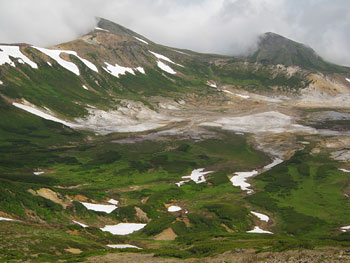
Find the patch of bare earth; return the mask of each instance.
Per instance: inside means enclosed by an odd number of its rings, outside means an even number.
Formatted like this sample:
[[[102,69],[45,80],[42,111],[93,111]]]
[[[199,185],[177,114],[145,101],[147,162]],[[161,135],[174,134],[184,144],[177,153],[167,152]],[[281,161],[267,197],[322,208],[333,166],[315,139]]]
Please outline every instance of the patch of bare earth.
[[[176,233],[171,229],[173,228],[169,228],[167,229],[166,229],[160,233],[161,234],[156,235],[154,239],[157,240],[175,240],[176,236],[177,237]]]
[[[75,248],[67,248],[69,249],[65,249],[65,251],[73,254],[81,254],[82,252],[82,250]]]
[[[37,195],[38,195],[42,197],[52,201],[58,204],[62,205],[63,208],[65,208],[71,204],[69,201],[64,199],[60,194],[55,192],[50,189],[46,188],[42,188],[37,191],[36,190]]]

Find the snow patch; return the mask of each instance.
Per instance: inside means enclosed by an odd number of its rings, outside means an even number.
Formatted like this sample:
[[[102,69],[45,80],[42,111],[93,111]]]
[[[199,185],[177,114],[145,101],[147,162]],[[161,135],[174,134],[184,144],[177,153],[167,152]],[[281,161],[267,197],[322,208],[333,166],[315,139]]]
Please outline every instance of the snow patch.
[[[250,212],[257,217],[262,221],[268,222],[269,221],[269,217],[268,216],[261,213],[256,212],[252,211]]]
[[[107,66],[107,68],[102,68],[106,71],[112,75],[118,78],[121,76],[119,75],[124,75],[127,73],[129,73],[135,75],[135,71],[139,71],[140,73],[145,74],[145,72],[144,68],[140,67],[134,68],[124,67],[117,64],[114,65],[114,66],[106,62],[105,63]]]
[[[127,244],[118,244],[116,245],[107,245],[107,247],[115,249],[124,249],[128,248],[143,249],[136,246]]]
[[[161,59],[168,62],[178,66],[183,67],[183,65],[179,64],[176,63],[167,57],[163,55],[150,51],[148,51],[159,59]]]
[[[105,232],[109,232],[114,235],[127,235],[140,230],[144,228],[146,225],[147,224],[131,223],[120,223],[116,225],[107,225],[103,228],[100,229]]]
[[[214,172],[212,171],[203,172],[205,168],[201,168],[193,170],[190,176],[184,176],[181,178],[185,179],[189,179],[193,181],[197,184],[199,184],[207,181],[204,176],[204,175],[209,174]]]
[[[346,80],[346,81],[350,82],[350,79],[349,78],[345,78]]]
[[[272,232],[263,230],[257,226],[255,226],[253,230],[249,231],[246,232],[249,233],[253,233],[268,234],[273,234]]]
[[[37,171],[32,173],[35,175],[40,175],[46,173],[42,171]]]
[[[283,160],[278,158],[275,158],[271,164],[264,166],[263,170],[264,169],[267,169],[265,170],[269,169],[273,168],[273,167],[278,165],[279,164],[283,162]]]
[[[112,199],[111,199],[107,202],[114,205],[118,205],[119,203],[119,201]]]
[[[86,90],[90,90],[84,85],[82,87]]]
[[[222,91],[231,95],[246,99],[248,99],[251,97],[247,95],[237,94],[239,93],[234,93],[230,91],[226,90],[222,90]]]
[[[35,69],[39,68],[38,67],[38,65],[32,61],[21,52],[19,46],[10,46],[0,45],[0,65],[6,64],[7,63],[11,65],[13,67],[15,67],[15,63],[11,60],[10,56],[15,58],[17,59],[19,63],[23,64],[25,63],[29,65],[31,67]]]
[[[84,228],[87,228],[88,226],[84,224],[73,220],[73,223],[77,224]]]
[[[135,75],[134,70],[132,68],[126,67],[121,66],[117,64],[114,66],[106,62],[105,63],[107,66],[107,68],[102,68],[112,75],[118,78],[119,78],[120,75],[125,75],[127,72],[131,74]]]
[[[177,183],[174,183],[179,187],[185,184],[185,183],[191,181],[189,180],[184,180],[186,181],[181,181]]]
[[[137,67],[136,70],[143,74],[146,74],[144,68],[140,67]]]
[[[350,173],[350,170],[345,169],[341,168],[339,168],[339,170],[345,172],[346,173]]]
[[[177,74],[171,67],[160,61],[157,61],[157,64],[160,69],[170,74]]]
[[[250,172],[236,172],[235,175],[230,180],[234,186],[240,187],[242,191],[247,191],[248,194],[255,192],[252,190],[248,188],[252,185],[246,182],[247,179],[253,176],[258,174],[258,171],[254,170]]]
[[[65,50],[59,50],[47,49],[33,46],[33,48],[34,48],[45,54],[54,60],[60,65],[70,71],[79,76],[80,74],[79,68],[72,62],[66,61],[59,56],[63,53],[76,56],[78,58],[88,67],[92,70],[96,72],[98,72],[97,68],[94,64],[87,60],[79,56],[78,56],[77,52],[73,51]]]
[[[135,36],[134,37],[134,38],[143,43],[147,44],[148,46],[148,44],[149,43],[144,40]]]
[[[45,119],[48,120],[63,124],[69,127],[76,127],[77,125],[65,121],[57,118],[46,113],[40,110],[30,106],[14,102],[13,105],[14,106],[21,109],[26,111],[30,113]]]
[[[4,84],[3,81],[0,80],[0,85],[3,85]]]
[[[0,217],[0,221],[15,221],[12,219],[2,217]]]
[[[249,99],[251,97],[247,95],[238,94],[236,94],[234,95],[245,99]]]
[[[350,226],[343,226],[345,227],[341,227],[341,231],[343,232],[347,232],[347,230],[350,230]]]
[[[109,30],[103,29],[99,27],[95,27],[95,30],[105,31],[106,32],[111,32]]]
[[[109,205],[95,204],[91,203],[81,202],[88,210],[91,210],[99,212],[104,212],[109,214],[110,213],[116,209],[117,209],[117,206],[115,205]]]
[[[168,207],[168,212],[178,212],[182,210],[182,208],[178,206],[173,206],[175,205]]]
[[[211,81],[207,81],[207,85],[214,88],[217,88],[217,84],[216,83]]]

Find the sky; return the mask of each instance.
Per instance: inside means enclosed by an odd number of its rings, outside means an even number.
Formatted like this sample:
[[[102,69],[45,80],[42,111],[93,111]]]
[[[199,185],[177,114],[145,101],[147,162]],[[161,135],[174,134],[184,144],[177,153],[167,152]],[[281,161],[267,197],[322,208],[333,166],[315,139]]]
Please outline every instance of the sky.
[[[0,43],[27,43],[39,46],[49,46],[75,39],[91,30],[95,25],[97,17],[102,17],[118,23],[135,31],[155,42],[170,46],[189,49],[201,52],[216,53],[228,55],[244,55],[253,49],[256,44],[259,35],[266,32],[274,32],[310,46],[326,59],[332,62],[350,66],[350,0],[0,0]]]

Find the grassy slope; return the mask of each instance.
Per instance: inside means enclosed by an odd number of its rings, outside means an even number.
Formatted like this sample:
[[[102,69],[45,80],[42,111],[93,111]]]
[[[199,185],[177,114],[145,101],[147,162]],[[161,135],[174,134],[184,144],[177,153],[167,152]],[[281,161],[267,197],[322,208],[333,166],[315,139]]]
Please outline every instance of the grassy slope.
[[[191,141],[144,142],[135,144],[122,145],[101,140],[84,143],[80,134],[63,134],[61,143],[59,135],[54,141],[37,140],[30,132],[23,135],[31,142],[30,154],[23,154],[24,147],[20,145],[21,153],[16,152],[17,144],[11,144],[9,139],[3,140],[2,144],[7,146],[7,153],[0,156],[4,164],[12,155],[20,154],[20,161],[16,161],[16,166],[8,167],[3,165],[0,175],[1,193],[1,210],[22,220],[26,218],[26,223],[1,223],[0,235],[6,238],[7,242],[1,244],[3,260],[28,257],[34,260],[30,255],[37,251],[40,255],[38,261],[51,260],[50,252],[54,250],[62,253],[62,260],[72,258],[64,249],[71,247],[78,248],[86,252],[75,259],[95,253],[103,253],[105,244],[129,242],[147,246],[158,247],[155,251],[158,255],[182,257],[205,256],[235,248],[248,248],[280,250],[298,247],[311,247],[315,245],[330,245],[342,244],[337,240],[347,239],[345,234],[338,236],[338,227],[346,224],[349,215],[346,203],[340,191],[348,181],[344,174],[334,168],[335,163],[328,160],[326,156],[309,156],[307,150],[299,154],[290,160],[259,176],[255,180],[259,192],[246,198],[239,189],[232,186],[228,179],[231,172],[249,170],[263,166],[269,162],[268,158],[248,146],[243,137],[228,133],[222,133],[221,139],[211,139],[196,143]],[[112,197],[121,201],[121,207],[109,215],[88,211],[78,203],[66,210],[59,205],[40,197],[33,196],[26,190],[31,189],[37,190],[42,187],[48,187],[64,195],[83,195],[98,202]],[[84,229],[70,224],[70,217],[78,218],[92,226],[100,223],[97,214],[111,220],[135,222],[140,220],[135,215],[134,205],[142,208],[153,221],[142,231],[129,237],[114,237],[95,228]],[[247,208],[252,206],[259,211],[267,211],[273,218],[275,223],[272,230],[282,234],[270,236],[246,234],[243,232],[252,228],[254,219]],[[206,167],[217,172],[207,176],[209,184],[188,183],[180,188],[173,184],[180,181],[182,176],[199,167]],[[166,211],[164,204],[175,200],[191,212],[187,216],[191,223],[190,228],[178,221]],[[154,242],[151,238],[170,226],[180,236],[174,241]],[[63,130],[61,126],[33,117],[41,131],[51,129],[44,125],[51,124],[56,130],[50,130],[52,136]],[[22,248],[26,245],[17,238],[24,236],[30,237],[37,241],[30,247],[31,253],[24,252]],[[70,140],[74,147],[49,150],[48,145],[62,145]],[[31,176],[32,170],[37,168],[44,168],[52,172],[39,176]],[[28,209],[48,224],[39,226],[34,218],[26,216]],[[88,184],[76,189],[57,189],[54,185],[67,185]],[[238,232],[228,234],[222,224]],[[18,226],[11,230],[14,235],[9,237],[8,229],[14,224]],[[150,197],[146,204],[141,204],[141,198]],[[45,244],[56,244],[51,247],[41,245],[45,239]],[[222,241],[219,246],[215,240],[218,236]],[[307,164],[309,169],[299,168],[302,164]]]

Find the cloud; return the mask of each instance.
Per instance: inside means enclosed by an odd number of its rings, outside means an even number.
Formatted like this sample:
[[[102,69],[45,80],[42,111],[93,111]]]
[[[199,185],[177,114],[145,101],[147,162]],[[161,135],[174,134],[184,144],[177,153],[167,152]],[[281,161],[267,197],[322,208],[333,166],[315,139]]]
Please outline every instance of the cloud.
[[[317,52],[330,61],[350,66],[350,53],[347,49],[350,45],[350,32],[348,28],[350,24],[350,1],[345,0],[176,0],[40,0],[13,0],[0,2],[0,43],[24,42],[42,46],[48,46],[74,39],[87,32],[94,26],[96,16],[103,17],[124,25],[156,42],[171,46],[190,49],[198,51],[234,55],[245,54],[256,42],[258,35],[265,32],[272,31],[306,44],[314,48]]]

